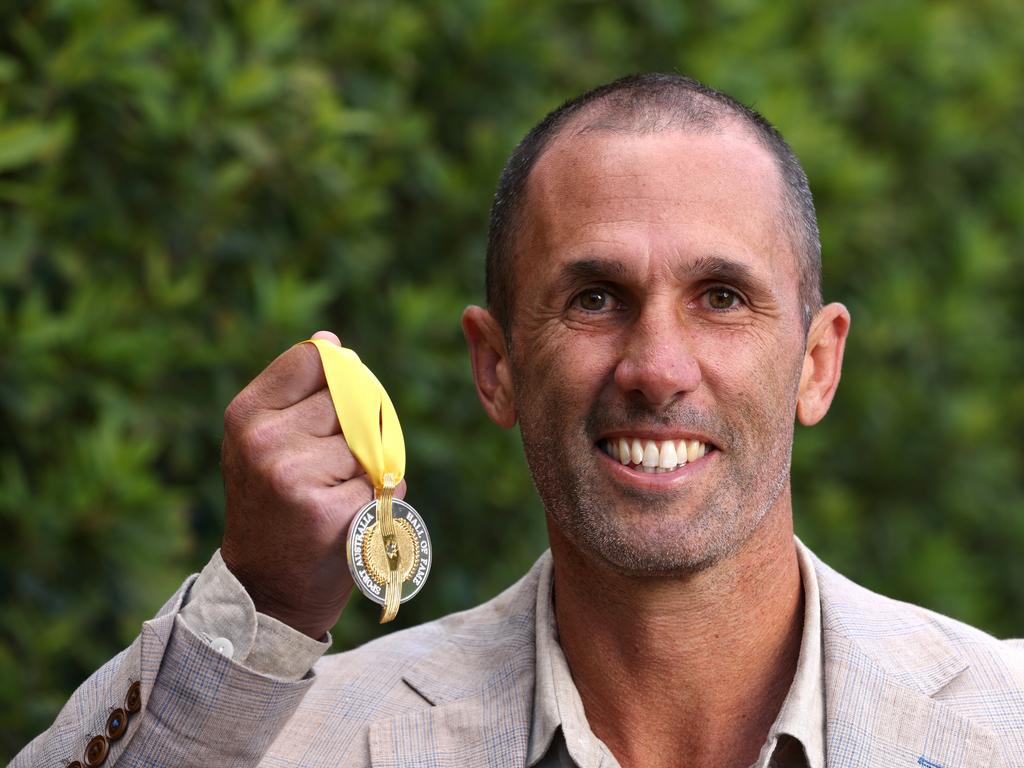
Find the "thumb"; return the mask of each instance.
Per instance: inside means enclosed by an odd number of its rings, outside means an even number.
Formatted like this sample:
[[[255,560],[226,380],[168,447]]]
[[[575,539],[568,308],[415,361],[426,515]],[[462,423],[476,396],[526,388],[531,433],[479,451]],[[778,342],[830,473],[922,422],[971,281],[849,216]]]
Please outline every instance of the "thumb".
[[[337,346],[342,346],[339,337],[331,331],[321,330],[313,334],[311,338],[314,339],[319,339],[326,340]]]

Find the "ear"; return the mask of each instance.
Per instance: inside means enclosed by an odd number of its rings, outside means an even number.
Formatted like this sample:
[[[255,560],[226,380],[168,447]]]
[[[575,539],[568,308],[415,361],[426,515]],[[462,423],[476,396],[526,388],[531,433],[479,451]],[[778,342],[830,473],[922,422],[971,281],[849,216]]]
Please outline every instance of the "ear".
[[[809,330],[797,401],[797,416],[802,425],[811,426],[819,422],[827,413],[839,383],[845,345],[850,325],[850,314],[843,304],[833,303],[822,308],[814,318]]]
[[[473,374],[479,398],[492,421],[504,428],[511,428],[516,424],[517,418],[513,394],[512,378],[505,339],[501,327],[489,311],[478,306],[468,306],[462,314],[462,326],[469,349]]]

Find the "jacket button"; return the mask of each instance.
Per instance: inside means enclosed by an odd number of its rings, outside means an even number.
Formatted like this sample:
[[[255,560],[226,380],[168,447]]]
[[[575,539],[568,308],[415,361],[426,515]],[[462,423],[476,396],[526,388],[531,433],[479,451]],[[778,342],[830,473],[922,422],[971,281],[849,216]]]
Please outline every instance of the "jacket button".
[[[76,760],[68,764],[67,768],[83,768],[83,766],[81,762]]]
[[[94,768],[101,765],[105,760],[109,751],[109,744],[105,736],[101,735],[97,735],[90,740],[86,748],[84,756],[84,763],[87,768]]]
[[[106,725],[106,735],[109,741],[115,741],[121,738],[124,734],[127,728],[128,722],[128,716],[124,709],[116,708],[109,716]]]
[[[135,681],[129,688],[125,698],[124,708],[129,715],[139,712],[141,708],[141,682]]]

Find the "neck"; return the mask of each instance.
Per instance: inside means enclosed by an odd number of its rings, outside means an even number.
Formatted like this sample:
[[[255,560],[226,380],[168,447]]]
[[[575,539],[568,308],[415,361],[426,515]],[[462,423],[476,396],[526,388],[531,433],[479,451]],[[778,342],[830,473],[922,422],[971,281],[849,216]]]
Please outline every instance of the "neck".
[[[560,640],[592,730],[624,766],[748,765],[754,763],[794,677],[801,639],[803,595],[788,503],[785,509],[770,512],[752,538],[732,556],[699,573],[645,578],[621,575],[573,547],[552,526],[551,545],[554,560],[555,608]]]

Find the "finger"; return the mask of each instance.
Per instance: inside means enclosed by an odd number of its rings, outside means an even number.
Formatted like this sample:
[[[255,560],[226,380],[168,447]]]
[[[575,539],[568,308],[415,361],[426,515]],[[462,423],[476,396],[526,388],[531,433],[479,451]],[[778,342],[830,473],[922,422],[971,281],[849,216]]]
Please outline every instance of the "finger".
[[[340,537],[343,541],[347,533],[348,524],[360,509],[374,499],[374,486],[366,475],[361,475],[335,487],[324,489],[320,492],[320,498],[321,506],[340,527]]]
[[[288,421],[291,427],[305,434],[320,437],[325,437],[341,433],[341,428],[329,389],[325,388],[320,390],[285,410],[282,414]]]
[[[273,409],[277,410],[286,408],[299,402],[326,386],[326,381],[319,353],[315,346],[307,343],[300,343],[293,346],[280,355],[242,391],[241,397],[255,410]]]
[[[365,476],[366,472],[351,451],[349,445],[341,434],[317,439],[317,452],[325,456],[325,465],[329,470],[334,480],[334,484],[339,484],[360,476]]]
[[[340,436],[329,438],[304,438],[301,443],[294,443],[285,451],[279,451],[265,458],[260,467],[260,474],[279,497],[300,501],[306,493],[316,490],[325,490],[342,486],[359,477],[365,478],[365,473]]]
[[[319,487],[333,487],[346,483],[354,478],[367,475],[341,434],[323,438],[304,437],[301,443],[294,446],[279,461],[291,467],[298,485],[310,484]]]

